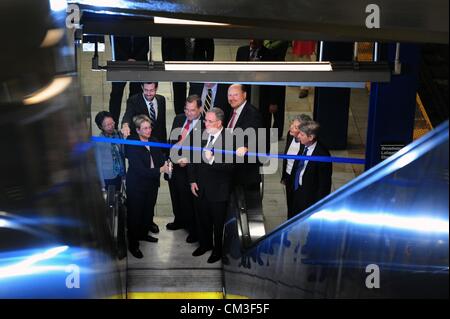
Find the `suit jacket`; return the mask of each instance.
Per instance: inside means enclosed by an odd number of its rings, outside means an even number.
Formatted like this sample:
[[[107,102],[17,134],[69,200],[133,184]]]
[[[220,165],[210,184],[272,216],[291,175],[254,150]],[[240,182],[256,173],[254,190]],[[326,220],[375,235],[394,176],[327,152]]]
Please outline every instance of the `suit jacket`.
[[[139,115],[143,114],[150,117],[146,102],[144,100],[143,94],[139,93],[130,97],[127,101],[127,107],[124,115],[122,120],[122,124],[127,123],[129,124],[132,135],[136,135],[136,129],[133,122],[133,117]],[[164,143],[167,139],[166,120],[166,104],[165,97],[161,95],[156,94],[155,98],[156,98],[158,106],[158,111],[156,123],[153,123],[152,137]]]
[[[281,97],[286,93],[284,92],[285,86],[261,85],[260,90],[259,96],[260,104],[266,105],[273,104],[277,104],[280,108],[280,104],[284,105],[284,101]],[[284,61],[284,57],[286,53],[287,47],[284,49],[285,46],[281,45],[280,49],[269,50],[265,47],[261,47],[257,52],[258,59],[261,61]],[[236,61],[249,61],[250,55],[250,45],[239,47],[236,56]],[[247,100],[250,101],[251,99],[251,86],[248,86],[247,93]]]
[[[231,111],[231,107],[228,102],[228,92],[229,84],[218,84],[215,98],[212,104],[214,107],[218,107],[223,110],[225,115],[225,119],[228,118]],[[201,97],[203,92],[204,87],[204,83],[190,83],[189,95],[195,94]],[[224,123],[224,127],[225,125],[228,123]]]
[[[165,163],[165,157],[160,149],[155,147],[150,147],[150,151],[144,146],[126,145],[125,150],[125,154],[128,159],[129,166],[126,177],[126,185],[128,190],[147,190],[153,188],[158,188],[160,185],[160,167]],[[126,139],[133,140],[139,140],[139,138],[135,136],[130,136]],[[154,164],[154,168],[150,168],[150,154]],[[150,139],[151,142],[155,142],[155,139]]]
[[[163,37],[161,40],[161,45],[162,55],[163,61],[182,61],[186,60],[186,51],[185,42],[184,38],[167,38]]]
[[[214,50],[215,52],[214,43],[214,39],[196,38],[194,41],[193,56],[193,60],[196,61],[213,61],[214,59]]]
[[[174,133],[176,129],[180,134],[186,120],[185,114],[180,114],[175,116],[172,126],[171,131],[169,138],[168,143],[174,145],[179,142],[178,136],[180,135]],[[200,147],[202,145],[195,145],[194,138],[194,134],[201,139],[201,135],[205,128],[202,116],[196,124],[196,125],[190,132],[182,144],[182,146],[196,146]],[[172,148],[170,152],[170,156],[174,163],[174,173],[180,169],[185,169],[176,164],[176,157],[181,157],[184,152],[185,155],[186,150],[177,149],[177,150]],[[189,162],[192,162],[194,152],[192,149],[189,153]]]
[[[205,199],[212,202],[221,202],[228,201],[231,192],[233,164],[231,163],[225,163],[224,155],[216,151],[219,149],[225,150],[225,139],[232,138],[230,133],[224,128],[219,138],[217,139],[211,147],[215,149],[214,155],[216,159],[212,164],[202,162],[190,164],[188,166],[188,178],[190,183],[197,183],[199,190],[198,192],[200,200]],[[206,147],[207,141],[202,141],[202,147]],[[222,160],[219,161],[219,156]]]
[[[125,61],[129,59],[134,59],[138,61],[147,61],[148,57],[147,55],[149,51],[149,37],[132,37],[114,36],[114,47],[115,59],[119,61]]]
[[[236,61],[249,61],[250,55],[250,47],[251,46],[247,45],[246,46],[242,46],[238,48],[236,56]],[[267,54],[267,50],[265,47],[261,47],[257,52],[258,59],[261,61],[265,61],[265,58]],[[251,99],[251,85],[247,85],[247,100],[250,101]]]
[[[252,184],[261,182],[261,177],[259,171],[260,164],[258,163],[258,159],[256,159],[256,163],[248,163],[248,159],[246,156],[245,161],[246,164],[239,164],[235,165],[235,183],[240,184]],[[241,128],[244,132],[247,128],[251,128],[255,129],[256,134],[258,129],[259,128],[263,128],[263,124],[261,115],[259,111],[251,104],[247,101],[237,121],[234,126],[234,129]],[[235,144],[235,149],[243,146],[250,147],[246,138],[243,145],[239,145]],[[256,152],[257,149],[248,148],[250,152]],[[258,136],[257,134],[256,144],[256,148],[258,144]],[[226,123],[227,125],[231,117],[231,113],[230,118]]]
[[[188,51],[186,47],[185,38],[167,38],[163,37],[161,41],[162,57],[164,61],[183,61],[187,60]],[[200,39],[195,39],[192,54],[192,59],[195,61],[210,61],[214,60],[214,39],[202,39],[198,38]]]
[[[306,206],[303,209],[307,208],[328,195],[331,192],[332,162],[326,162],[308,161],[302,179],[302,187],[298,190],[302,192],[302,197]],[[311,156],[330,156],[329,151],[321,144],[318,142]],[[295,174],[298,166],[298,161],[295,161],[292,172]],[[305,146],[301,145],[301,154],[303,151]]]

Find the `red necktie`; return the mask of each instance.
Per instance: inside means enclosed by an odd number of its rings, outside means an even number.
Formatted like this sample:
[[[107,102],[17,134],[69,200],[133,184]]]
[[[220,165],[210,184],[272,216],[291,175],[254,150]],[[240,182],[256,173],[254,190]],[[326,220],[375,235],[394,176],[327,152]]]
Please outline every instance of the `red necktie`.
[[[189,132],[190,126],[192,122],[188,120],[183,129],[181,136],[180,141],[183,141],[186,137]]]
[[[228,124],[227,128],[234,128],[234,122],[236,114],[236,111],[233,111],[233,114]]]

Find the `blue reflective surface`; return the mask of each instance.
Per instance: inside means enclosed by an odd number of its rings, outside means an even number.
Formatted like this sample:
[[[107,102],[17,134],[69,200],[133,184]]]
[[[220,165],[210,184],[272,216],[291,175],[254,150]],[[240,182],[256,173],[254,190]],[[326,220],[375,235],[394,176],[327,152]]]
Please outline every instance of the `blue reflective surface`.
[[[248,251],[239,251],[236,242],[237,236],[227,235],[228,263],[225,267],[226,293],[261,298],[448,298],[449,221],[448,192],[448,122],[429,134],[362,175],[290,221],[282,225],[257,243]],[[236,225],[231,221],[227,226],[230,233]]]
[[[61,246],[54,247],[45,247],[23,250],[18,250],[4,253],[0,253],[0,298],[84,298],[95,294],[95,277],[99,270],[94,268],[94,256],[98,252],[93,252],[87,249],[77,247]]]

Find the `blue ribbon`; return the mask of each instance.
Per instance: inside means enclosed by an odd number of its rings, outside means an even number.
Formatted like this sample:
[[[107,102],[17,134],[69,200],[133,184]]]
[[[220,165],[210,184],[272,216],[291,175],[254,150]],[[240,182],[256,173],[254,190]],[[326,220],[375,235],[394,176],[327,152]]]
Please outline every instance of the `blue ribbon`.
[[[356,164],[365,165],[365,159],[355,158],[336,157],[326,156],[302,156],[296,155],[274,154],[259,153],[251,152],[246,153],[247,156],[263,157],[284,159],[303,160],[323,162],[332,162],[339,163]],[[202,151],[205,149],[201,147],[187,146],[182,146],[174,144],[154,142],[145,142],[134,140],[129,140],[114,138],[109,138],[97,136],[92,136],[90,141],[95,142],[112,143],[119,144],[141,146],[146,146],[171,149],[170,148],[174,147],[177,149],[187,150]],[[236,154],[236,151],[232,151],[226,150],[215,149],[215,152],[226,154]]]

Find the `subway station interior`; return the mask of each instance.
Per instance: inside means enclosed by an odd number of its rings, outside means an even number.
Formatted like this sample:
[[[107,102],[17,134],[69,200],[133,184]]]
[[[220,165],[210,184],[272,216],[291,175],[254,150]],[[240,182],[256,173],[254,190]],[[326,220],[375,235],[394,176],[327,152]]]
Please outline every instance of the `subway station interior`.
[[[363,0],[321,1],[287,0],[233,1],[182,0],[176,1],[130,0],[1,0],[0,5],[0,132],[0,299],[44,298],[181,299],[340,299],[449,298],[449,192],[448,0],[415,1]],[[150,116],[152,125],[161,119],[165,138],[158,138],[148,149],[158,149],[163,155],[172,145],[169,137],[175,121],[186,114],[189,97],[194,91],[203,100],[207,83],[217,83],[216,101],[224,88],[224,101],[205,112],[228,128],[236,126],[230,92],[237,87],[264,120],[265,129],[275,127],[264,150],[254,157],[264,158],[256,189],[232,182],[228,193],[220,188],[210,190],[225,197],[225,215],[219,230],[221,240],[214,234],[214,251],[201,251],[201,235],[192,236],[191,227],[173,227],[177,194],[172,188],[174,173],[160,174],[155,192],[153,227],[137,247],[130,247],[130,189],[125,172],[120,180],[122,190],[105,186],[99,171],[98,145],[146,149],[123,142],[105,142],[96,118],[100,111],[108,111],[120,131],[133,96],[144,97],[147,85],[164,99],[165,108]],[[292,126],[300,114],[310,117],[307,123],[320,123],[319,141],[330,152],[326,158],[299,152],[296,158],[305,184],[308,167],[330,170],[328,193],[300,211],[290,207],[284,176],[292,139]],[[123,38],[135,45],[137,39],[144,39],[143,60],[120,53]],[[230,178],[251,179],[247,164],[227,165]],[[268,52],[282,51],[277,57],[252,59],[252,41]],[[204,206],[195,204],[192,217],[196,226]],[[206,43],[206,56],[196,57],[195,44]],[[278,102],[268,102],[271,92],[277,92]],[[207,164],[198,164],[198,170],[208,171]],[[156,168],[153,154],[148,169]],[[190,193],[193,182],[183,185]],[[212,177],[211,185],[222,186]],[[246,48],[243,60],[238,53]],[[180,40],[184,53],[178,52]],[[126,169],[131,160],[127,155]]]

